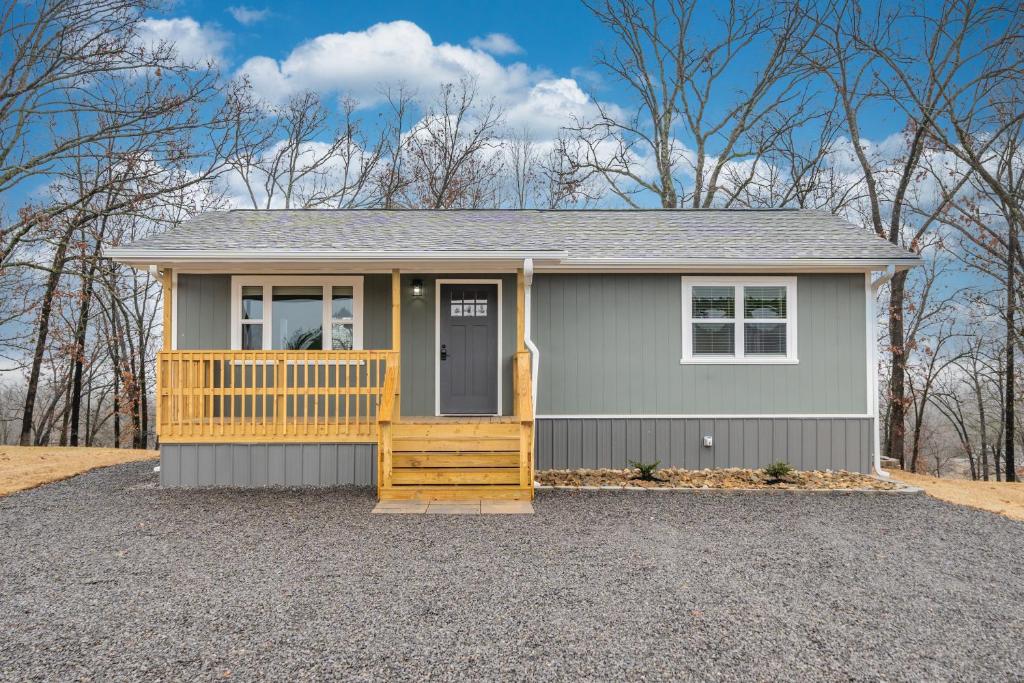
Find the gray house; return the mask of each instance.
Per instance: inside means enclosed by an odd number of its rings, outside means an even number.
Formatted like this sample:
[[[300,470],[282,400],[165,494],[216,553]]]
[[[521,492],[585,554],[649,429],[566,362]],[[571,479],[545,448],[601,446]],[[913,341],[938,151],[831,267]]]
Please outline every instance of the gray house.
[[[160,275],[164,289],[164,347],[157,360],[157,418],[163,486],[376,484],[381,498],[531,497],[535,468],[624,467],[632,459],[688,468],[758,467],[781,458],[802,469],[877,470],[878,444],[874,292],[895,270],[915,266],[918,257],[830,214],[804,210],[478,210],[442,211],[324,210],[237,210],[203,215],[169,231],[108,252],[110,258]]]

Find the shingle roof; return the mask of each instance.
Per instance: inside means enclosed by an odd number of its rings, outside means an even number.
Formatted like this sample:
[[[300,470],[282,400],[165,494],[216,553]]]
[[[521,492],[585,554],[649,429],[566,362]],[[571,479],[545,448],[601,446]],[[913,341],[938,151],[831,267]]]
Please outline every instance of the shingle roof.
[[[323,252],[325,258],[360,252],[429,253],[442,257],[450,252],[560,252],[565,263],[593,260],[655,261],[836,259],[914,263],[918,257],[837,216],[814,210],[784,210],[681,209],[677,210],[240,210],[206,213],[170,230],[109,252],[114,259],[139,254],[165,257],[183,251],[199,254],[237,251],[286,259],[289,253]]]

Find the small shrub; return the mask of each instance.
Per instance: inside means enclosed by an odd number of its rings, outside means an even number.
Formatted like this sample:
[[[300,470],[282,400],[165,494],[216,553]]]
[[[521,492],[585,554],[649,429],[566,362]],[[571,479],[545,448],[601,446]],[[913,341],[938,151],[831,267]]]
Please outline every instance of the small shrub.
[[[763,469],[764,473],[773,480],[777,481],[782,479],[794,472],[794,468],[785,461],[778,461],[769,465]]]
[[[645,481],[658,481],[658,479],[654,477],[654,473],[660,464],[660,460],[657,460],[652,463],[645,463],[637,461],[630,461],[629,465],[638,470],[639,474],[636,478]]]

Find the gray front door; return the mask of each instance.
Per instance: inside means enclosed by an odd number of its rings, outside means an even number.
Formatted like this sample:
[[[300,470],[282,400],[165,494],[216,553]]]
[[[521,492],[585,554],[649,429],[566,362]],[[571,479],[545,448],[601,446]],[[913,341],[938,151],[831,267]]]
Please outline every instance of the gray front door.
[[[497,414],[498,317],[497,284],[449,283],[440,285],[439,355],[440,409],[441,414]]]

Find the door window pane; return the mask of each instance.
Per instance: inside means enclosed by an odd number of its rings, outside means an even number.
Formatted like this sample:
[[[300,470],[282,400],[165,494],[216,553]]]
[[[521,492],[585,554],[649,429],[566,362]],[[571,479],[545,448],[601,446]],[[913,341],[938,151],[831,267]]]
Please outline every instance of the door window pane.
[[[693,323],[693,335],[692,354],[697,355],[733,355],[735,351],[735,326],[731,323]]]
[[[353,319],[353,288],[350,286],[335,286],[332,290],[332,318],[337,319]]]
[[[332,326],[332,349],[337,350],[351,350],[353,347],[353,333],[352,324],[348,323],[341,323],[335,322]]]
[[[787,351],[786,346],[786,323],[746,323],[744,329],[744,353],[750,355],[785,355]]]
[[[272,349],[309,350],[322,349],[323,325],[323,288],[319,286],[274,286],[272,292]]]
[[[242,320],[263,320],[263,286],[243,286],[241,294],[242,307]]]
[[[242,350],[261,350],[263,347],[263,325],[259,323],[247,323],[242,325],[241,346]]]
[[[733,318],[735,314],[735,289],[730,286],[695,286],[692,290],[692,318]]]
[[[786,319],[786,288],[782,286],[749,286],[744,288],[744,317],[750,319]]]

